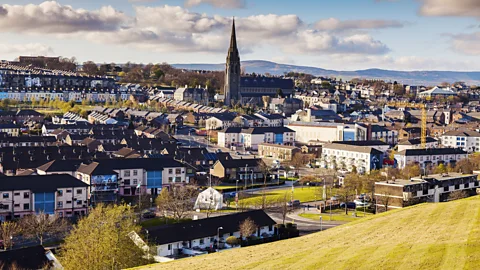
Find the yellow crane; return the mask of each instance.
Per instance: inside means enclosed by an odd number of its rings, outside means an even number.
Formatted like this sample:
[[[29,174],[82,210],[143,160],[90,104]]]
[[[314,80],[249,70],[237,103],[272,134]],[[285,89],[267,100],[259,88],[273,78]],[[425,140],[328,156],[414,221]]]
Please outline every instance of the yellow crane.
[[[387,105],[389,106],[393,106],[398,108],[402,107],[409,108],[417,108],[421,110],[421,138],[420,136],[421,142],[421,146],[424,150],[426,148],[427,130],[427,112],[426,105],[422,103],[418,103],[398,102],[388,102]]]

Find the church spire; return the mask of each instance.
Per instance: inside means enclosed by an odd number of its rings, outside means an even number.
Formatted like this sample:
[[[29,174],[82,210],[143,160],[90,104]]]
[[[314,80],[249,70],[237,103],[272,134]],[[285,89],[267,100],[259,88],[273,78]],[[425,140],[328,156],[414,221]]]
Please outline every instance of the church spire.
[[[232,50],[236,51],[238,50],[237,47],[236,37],[235,22],[235,18],[233,18],[232,28],[231,33],[230,47],[229,47],[231,52]]]

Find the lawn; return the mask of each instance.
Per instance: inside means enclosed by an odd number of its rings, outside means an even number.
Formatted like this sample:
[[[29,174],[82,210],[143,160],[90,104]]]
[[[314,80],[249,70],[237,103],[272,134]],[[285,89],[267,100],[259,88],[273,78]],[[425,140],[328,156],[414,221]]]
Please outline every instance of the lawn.
[[[355,221],[364,217],[364,212],[357,212],[357,218],[351,215],[355,212],[350,210],[348,215],[345,215],[344,210],[337,212],[332,211],[332,213],[331,218],[329,212],[320,214],[308,213],[303,213],[299,214],[299,216],[317,221],[321,218],[319,217],[322,216],[323,221],[333,221],[350,222]],[[368,216],[373,215],[373,214],[367,212],[365,215]]]
[[[164,263],[141,267],[141,269],[478,269],[480,262],[480,196],[446,203],[424,204],[370,216],[324,231],[288,240],[237,249]]]
[[[321,199],[322,195],[322,187],[294,187],[293,200],[300,200],[300,202],[304,202],[313,201],[316,199]],[[267,201],[274,201],[280,199],[287,192],[287,200],[291,200],[292,196],[292,192],[291,189],[283,189],[281,190],[267,190],[266,194],[267,198]],[[254,206],[258,204],[262,197],[262,195],[260,192],[252,194],[249,194],[247,190],[247,197],[241,200],[244,205],[249,206]]]
[[[160,217],[155,217],[157,218],[148,219],[146,220],[141,222],[140,225],[145,228],[153,227],[163,225],[170,224],[179,223],[187,221],[191,221],[191,219],[189,219],[181,220],[177,222],[174,220],[170,218]]]

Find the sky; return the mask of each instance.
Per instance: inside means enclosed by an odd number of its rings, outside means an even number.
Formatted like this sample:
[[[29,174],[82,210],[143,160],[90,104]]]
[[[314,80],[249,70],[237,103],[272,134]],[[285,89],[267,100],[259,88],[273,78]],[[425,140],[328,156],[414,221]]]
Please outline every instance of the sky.
[[[353,70],[375,68],[402,70],[441,70],[480,71],[480,0],[224,0],[65,0],[51,1],[19,0],[0,0],[0,59],[12,60],[20,55],[35,55],[75,57],[80,63],[89,60],[99,63],[107,62],[124,63],[128,61],[140,63],[225,63],[233,16],[236,22],[239,51],[242,60],[264,60],[287,64],[310,66],[339,70]]]

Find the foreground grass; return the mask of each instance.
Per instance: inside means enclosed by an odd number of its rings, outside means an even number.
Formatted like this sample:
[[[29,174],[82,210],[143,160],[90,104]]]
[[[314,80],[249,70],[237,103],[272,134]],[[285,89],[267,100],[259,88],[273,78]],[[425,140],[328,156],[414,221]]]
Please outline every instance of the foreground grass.
[[[162,264],[143,266],[142,269],[478,269],[480,262],[480,196],[448,203],[424,204],[367,217],[321,232],[297,238],[190,258]]]

